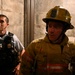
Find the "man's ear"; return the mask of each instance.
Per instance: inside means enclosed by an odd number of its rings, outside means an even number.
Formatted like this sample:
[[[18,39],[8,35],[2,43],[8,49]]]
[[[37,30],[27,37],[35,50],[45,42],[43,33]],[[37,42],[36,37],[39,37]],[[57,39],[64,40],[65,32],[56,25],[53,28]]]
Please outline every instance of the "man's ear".
[[[48,33],[48,24],[46,24],[46,30]]]

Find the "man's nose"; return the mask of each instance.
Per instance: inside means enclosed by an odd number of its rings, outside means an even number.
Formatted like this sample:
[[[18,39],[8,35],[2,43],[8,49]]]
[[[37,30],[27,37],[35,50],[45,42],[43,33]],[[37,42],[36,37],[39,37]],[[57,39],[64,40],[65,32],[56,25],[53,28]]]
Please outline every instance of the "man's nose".
[[[55,29],[56,28],[52,27],[51,26],[50,31],[55,31]]]

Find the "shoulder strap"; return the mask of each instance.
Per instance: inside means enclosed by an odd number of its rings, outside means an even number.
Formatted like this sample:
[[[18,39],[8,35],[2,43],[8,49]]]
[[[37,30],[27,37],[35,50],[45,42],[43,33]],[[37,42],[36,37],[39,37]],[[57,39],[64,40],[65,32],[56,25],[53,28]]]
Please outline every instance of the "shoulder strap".
[[[10,36],[13,36],[14,34],[10,32],[8,32],[9,37]]]

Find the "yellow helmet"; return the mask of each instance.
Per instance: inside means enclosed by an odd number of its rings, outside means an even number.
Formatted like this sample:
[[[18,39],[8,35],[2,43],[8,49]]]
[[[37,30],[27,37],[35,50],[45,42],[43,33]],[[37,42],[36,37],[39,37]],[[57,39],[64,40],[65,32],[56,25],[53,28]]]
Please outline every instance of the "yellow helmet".
[[[50,9],[46,15],[46,18],[43,18],[43,20],[46,24],[48,20],[49,21],[52,20],[59,21],[65,23],[66,23],[67,27],[67,29],[73,29],[74,28],[73,24],[72,26],[70,22],[71,20],[71,16],[69,12],[65,9],[59,6],[55,6],[54,8]],[[64,23],[64,25],[65,25],[65,24]]]

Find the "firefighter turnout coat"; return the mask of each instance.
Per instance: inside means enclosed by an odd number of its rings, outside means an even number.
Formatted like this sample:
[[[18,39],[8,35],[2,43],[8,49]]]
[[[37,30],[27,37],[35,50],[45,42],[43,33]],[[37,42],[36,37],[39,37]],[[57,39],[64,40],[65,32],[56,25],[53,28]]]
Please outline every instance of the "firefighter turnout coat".
[[[50,43],[49,38],[48,40],[47,34],[44,38],[38,39],[31,42],[27,48],[25,54],[23,56],[22,61],[21,70],[23,74],[24,75],[71,75],[71,73],[69,69],[68,68],[68,64],[71,62],[71,58],[74,57],[75,57],[75,45],[70,42],[69,41],[67,36],[65,34],[65,37],[63,41],[61,42],[63,43],[58,44],[54,44]]]

